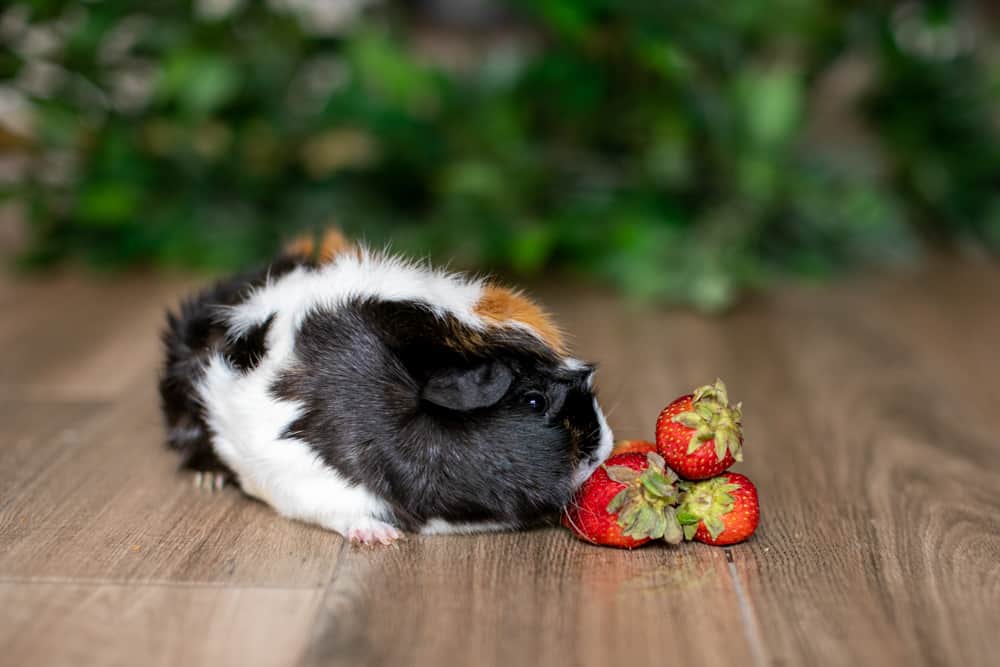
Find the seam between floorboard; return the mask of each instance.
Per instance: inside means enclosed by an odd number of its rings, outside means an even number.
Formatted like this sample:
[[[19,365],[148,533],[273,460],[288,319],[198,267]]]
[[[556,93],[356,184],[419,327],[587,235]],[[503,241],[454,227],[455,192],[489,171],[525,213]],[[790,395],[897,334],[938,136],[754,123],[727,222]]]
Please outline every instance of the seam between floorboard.
[[[291,663],[297,667],[305,667],[315,663],[314,656],[317,644],[316,637],[318,626],[325,611],[327,599],[334,584],[341,575],[346,557],[349,544],[349,540],[344,538],[338,552],[336,564],[328,580],[324,585],[324,591],[310,624],[310,630],[308,636],[308,641],[300,657]]]
[[[735,566],[731,550],[725,548],[725,557],[728,571],[737,600],[745,638],[750,646],[754,667],[764,667],[768,664],[755,615]]]

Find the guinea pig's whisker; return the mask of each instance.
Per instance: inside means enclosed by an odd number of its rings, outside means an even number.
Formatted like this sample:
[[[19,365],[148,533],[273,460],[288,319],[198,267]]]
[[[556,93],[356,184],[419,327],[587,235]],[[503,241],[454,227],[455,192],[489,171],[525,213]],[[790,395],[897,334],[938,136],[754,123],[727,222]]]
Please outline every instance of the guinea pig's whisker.
[[[584,537],[589,542],[593,544],[597,544],[597,542],[590,538],[573,520],[569,512],[564,509],[563,514],[567,521],[575,530],[574,532],[578,535]],[[580,506],[574,502],[573,507],[580,510]]]
[[[620,407],[622,403],[622,399],[620,397],[607,411],[604,416],[609,419],[616,410]]]

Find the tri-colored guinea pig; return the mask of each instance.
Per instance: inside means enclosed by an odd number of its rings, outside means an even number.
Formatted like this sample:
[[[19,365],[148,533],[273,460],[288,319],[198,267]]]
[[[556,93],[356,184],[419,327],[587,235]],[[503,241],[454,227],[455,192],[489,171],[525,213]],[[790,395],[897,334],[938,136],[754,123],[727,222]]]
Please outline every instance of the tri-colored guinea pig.
[[[509,529],[527,526],[558,512],[612,449],[612,435],[593,392],[594,367],[569,356],[562,336],[545,311],[522,295],[488,281],[442,271],[353,245],[334,229],[315,244],[309,237],[295,242],[267,267],[220,282],[183,302],[177,313],[169,313],[160,389],[169,445],[181,453],[184,465],[212,484],[229,478],[285,516],[318,524],[361,543],[390,543],[405,531],[431,533]]]

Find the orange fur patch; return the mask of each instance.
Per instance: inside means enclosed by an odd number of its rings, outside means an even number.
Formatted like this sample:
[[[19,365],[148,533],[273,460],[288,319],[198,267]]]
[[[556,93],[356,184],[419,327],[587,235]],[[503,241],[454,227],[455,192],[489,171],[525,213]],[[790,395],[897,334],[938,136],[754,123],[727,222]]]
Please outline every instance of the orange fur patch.
[[[357,249],[343,234],[338,228],[333,227],[328,229],[324,232],[319,250],[319,258],[320,263],[329,263],[339,254]]]
[[[500,324],[512,321],[527,325],[537,332],[542,339],[560,355],[566,355],[566,350],[563,334],[554,323],[550,315],[529,299],[509,289],[488,284],[475,308],[475,312],[486,320]]]
[[[328,263],[341,254],[352,250],[356,252],[358,248],[349,241],[337,227],[331,227],[324,232],[318,245],[313,235],[309,234],[302,235],[293,239],[284,246],[284,253],[308,260],[315,260],[322,264]]]
[[[315,252],[315,241],[311,235],[302,235],[291,240],[284,245],[283,251],[286,255],[290,255],[307,259],[312,259]]]

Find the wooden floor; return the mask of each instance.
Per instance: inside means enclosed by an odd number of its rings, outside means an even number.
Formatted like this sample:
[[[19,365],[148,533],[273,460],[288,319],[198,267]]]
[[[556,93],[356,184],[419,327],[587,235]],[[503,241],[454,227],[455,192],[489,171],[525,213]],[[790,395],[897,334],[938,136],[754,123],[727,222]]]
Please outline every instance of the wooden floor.
[[[196,490],[162,446],[154,385],[161,313],[192,281],[136,278],[103,284],[74,277],[26,284],[0,280],[0,662],[4,665],[537,665],[996,665],[1000,593],[1000,270],[944,263],[922,273],[821,287],[792,287],[752,301],[722,319],[637,310],[599,292],[538,291],[576,336],[577,353],[600,362],[599,386],[619,437],[649,437],[661,405],[690,387],[722,376],[745,406],[747,462],[738,467],[757,481],[763,507],[761,528],[751,542],[728,549],[692,545],[650,547],[630,553],[588,546],[559,528],[500,535],[411,538],[395,548],[364,550],[348,547],[338,535],[284,520],[230,488],[218,494]]]

